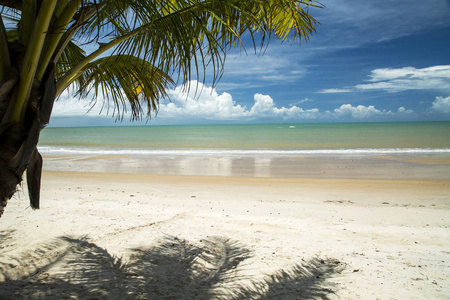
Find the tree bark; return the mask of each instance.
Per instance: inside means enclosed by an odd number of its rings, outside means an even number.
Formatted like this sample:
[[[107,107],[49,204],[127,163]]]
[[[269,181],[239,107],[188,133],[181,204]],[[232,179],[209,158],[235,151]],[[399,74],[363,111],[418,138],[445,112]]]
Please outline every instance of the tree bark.
[[[40,194],[40,187],[42,167],[42,158],[37,149],[37,146],[41,130],[48,124],[51,112],[56,96],[56,83],[54,73],[54,66],[49,66],[51,71],[47,72],[42,82],[35,81],[31,92],[26,111],[25,116],[20,122],[12,123],[7,123],[3,121],[0,125],[0,217],[1,217],[9,199],[16,193],[17,187],[22,181],[23,174],[27,169],[27,180],[30,202],[30,206],[34,209],[39,208]],[[3,116],[6,114],[5,103],[9,103],[14,100],[13,95],[13,88],[4,85],[8,82],[3,82],[0,88],[2,95],[0,99],[2,109],[0,117],[4,120]]]

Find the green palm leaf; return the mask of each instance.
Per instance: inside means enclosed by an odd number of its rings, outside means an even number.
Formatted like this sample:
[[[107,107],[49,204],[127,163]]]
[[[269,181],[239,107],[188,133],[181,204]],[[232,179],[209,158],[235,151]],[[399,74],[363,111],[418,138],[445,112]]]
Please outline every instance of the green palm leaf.
[[[145,106],[149,117],[152,111],[156,111],[158,107],[158,100],[162,97],[167,97],[166,89],[175,83],[169,75],[141,58],[127,55],[113,55],[115,56],[101,58],[88,64],[83,70],[76,87],[77,93],[82,97],[86,97],[92,92],[95,100],[100,95],[106,96],[106,101],[103,105],[108,111],[112,108],[118,119],[122,119],[124,114],[127,110],[128,104],[131,110],[133,120],[139,119],[143,114]]]
[[[71,40],[63,50],[61,55],[56,65],[56,78],[57,80],[62,77],[66,73],[78,62],[86,57],[86,53],[81,47],[74,43]]]
[[[80,69],[75,69],[60,80],[58,89],[59,93],[80,75],[82,66],[108,50],[113,49],[115,55],[126,54],[132,56],[141,57],[143,61],[147,61],[165,73],[169,74],[175,71],[179,79],[186,82],[199,77],[208,66],[212,66],[214,84],[222,74],[224,60],[227,50],[236,45],[242,45],[241,38],[247,32],[252,39],[255,33],[262,33],[261,47],[274,35],[284,40],[293,31],[293,37],[307,38],[314,30],[313,25],[315,21],[299,4],[311,5],[311,1],[246,1],[226,0],[222,1],[179,0],[175,1],[123,1],[107,3],[98,11],[94,22],[87,22],[81,31],[88,34],[84,38],[91,38],[95,30],[107,30],[103,37],[98,39],[100,46],[98,50],[79,64]]]

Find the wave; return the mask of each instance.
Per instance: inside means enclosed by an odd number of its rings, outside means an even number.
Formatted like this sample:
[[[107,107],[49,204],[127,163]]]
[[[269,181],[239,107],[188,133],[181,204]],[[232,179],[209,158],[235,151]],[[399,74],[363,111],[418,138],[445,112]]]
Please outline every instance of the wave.
[[[109,149],[87,148],[53,147],[42,146],[37,147],[41,153],[45,155],[70,155],[136,155],[149,156],[153,155],[158,156],[204,156],[202,155],[214,156],[218,155],[225,156],[288,156],[311,155],[362,155],[385,154],[441,154],[450,153],[450,149],[446,148],[439,149],[423,148],[367,148],[345,149],[313,149],[291,150],[284,150],[272,149],[268,150],[262,149],[253,150],[241,149]]]

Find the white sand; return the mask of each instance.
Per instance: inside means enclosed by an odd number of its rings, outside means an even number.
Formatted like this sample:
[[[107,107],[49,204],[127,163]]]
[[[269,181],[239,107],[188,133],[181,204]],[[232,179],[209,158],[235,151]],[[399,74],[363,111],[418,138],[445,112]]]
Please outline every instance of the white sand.
[[[89,298],[122,299],[306,299],[314,298],[345,299],[447,299],[450,294],[450,173],[434,160],[430,162],[408,162],[408,168],[422,167],[433,168],[449,176],[441,179],[415,176],[396,179],[360,179],[339,174],[330,178],[265,178],[131,174],[87,172],[49,171],[44,172],[40,210],[33,211],[28,206],[26,192],[22,190],[10,201],[0,223],[0,299],[50,299]],[[98,157],[92,160],[72,160],[73,164],[100,162],[96,166],[104,167],[104,157]],[[378,160],[395,163],[399,161],[383,157]]]

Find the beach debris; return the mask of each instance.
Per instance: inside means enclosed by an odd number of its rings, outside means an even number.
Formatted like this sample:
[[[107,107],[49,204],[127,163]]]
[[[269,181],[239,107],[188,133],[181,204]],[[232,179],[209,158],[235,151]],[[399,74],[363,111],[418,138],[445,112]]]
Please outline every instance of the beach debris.
[[[346,204],[354,204],[354,202],[349,200],[325,200],[324,203],[331,203]]]

